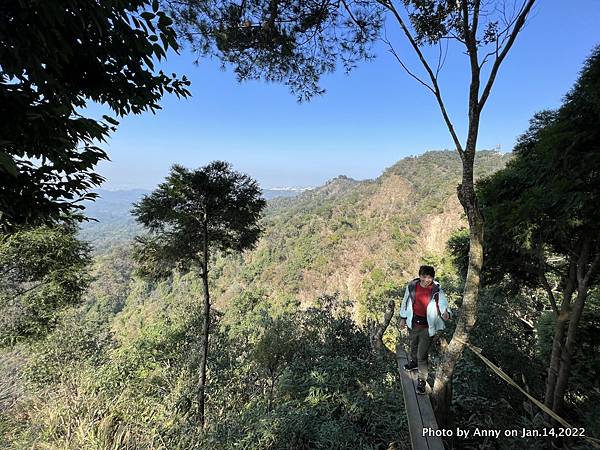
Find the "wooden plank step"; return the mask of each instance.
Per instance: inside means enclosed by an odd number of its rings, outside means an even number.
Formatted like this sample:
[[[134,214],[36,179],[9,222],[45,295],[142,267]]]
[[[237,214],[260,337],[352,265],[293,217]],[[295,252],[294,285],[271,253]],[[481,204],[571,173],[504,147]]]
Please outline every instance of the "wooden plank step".
[[[444,450],[443,440],[439,437],[433,436],[424,436],[423,430],[427,428],[438,430],[429,395],[420,395],[416,393],[417,375],[416,371],[407,372],[403,368],[404,364],[408,364],[408,357],[403,349],[397,348],[397,362],[401,377],[403,394],[409,426],[409,431],[413,450]]]

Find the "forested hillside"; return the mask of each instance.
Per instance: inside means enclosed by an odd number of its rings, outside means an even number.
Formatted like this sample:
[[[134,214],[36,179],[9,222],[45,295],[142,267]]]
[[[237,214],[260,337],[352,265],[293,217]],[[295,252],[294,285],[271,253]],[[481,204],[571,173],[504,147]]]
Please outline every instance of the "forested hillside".
[[[446,251],[445,247],[450,234],[467,224],[456,196],[456,186],[460,180],[461,163],[455,151],[432,151],[417,157],[406,158],[387,169],[375,180],[356,181],[345,176],[334,178],[324,185],[290,198],[271,198],[262,221],[264,233],[255,249],[240,256],[216,257],[211,275],[216,290],[214,300],[219,307],[225,307],[229,301],[244,292],[259,291],[275,301],[293,298],[308,306],[320,295],[337,295],[352,301],[355,317],[361,321],[368,317],[375,319],[389,294],[414,275],[419,265],[425,261],[440,261]],[[130,216],[131,203],[139,200],[145,191],[131,191],[121,194],[106,191],[98,205],[89,206],[89,214],[101,221],[84,224],[81,236],[95,245],[99,251],[111,253],[114,247],[124,247],[114,251],[123,256],[129,243],[141,229]],[[492,151],[481,151],[477,157],[477,177],[484,176],[503,168],[511,155]],[[105,254],[102,260],[110,264]]]
[[[59,0],[0,2],[0,303],[0,449],[113,450],[404,450],[420,448],[432,431],[437,447],[449,450],[600,449],[600,136],[600,47],[589,34],[595,5],[536,4],[536,0],[505,1],[289,2],[258,0],[248,2]],[[438,144],[452,148],[402,159],[373,180],[354,180],[343,174],[316,188],[261,188],[255,176],[268,183],[306,179],[351,170],[362,173],[406,144],[415,150]],[[285,84],[301,104],[325,94],[325,75],[330,94],[300,109],[258,87],[237,90],[209,64],[190,79],[172,70],[189,69],[209,56],[241,82],[259,80]],[[102,191],[100,185],[124,185],[168,168],[168,175],[151,190]],[[348,73],[367,60],[375,64],[350,84],[333,75],[342,66]],[[594,44],[572,88],[565,93],[564,81],[574,77],[573,61]],[[514,143],[511,154],[477,150],[487,142]],[[433,95],[430,106],[402,78],[407,74]],[[577,38],[564,45],[551,24],[558,23]],[[110,181],[99,170],[108,162],[114,165]],[[542,103],[563,94],[560,106]],[[226,158],[253,171],[242,174]]]
[[[380,323],[386,302],[400,293],[421,262],[433,263],[454,309],[459,310],[465,263],[465,221],[454,193],[460,170],[458,157],[451,152],[432,152],[400,161],[374,180],[358,181],[342,176],[297,197],[271,200],[262,219],[263,234],[255,249],[238,256],[215,256],[211,261],[210,281],[215,307],[212,313],[205,430],[199,431],[197,416],[197,383],[202,283],[197,273],[175,273],[165,281],[149,282],[137,278],[130,244],[117,240],[95,256],[82,306],[64,309],[50,322],[47,337],[29,342],[4,329],[3,340],[12,343],[0,352],[0,431],[2,447],[18,449],[41,445],[51,448],[211,449],[232,448],[370,448],[407,448],[410,442],[396,364],[372,352],[370,340],[374,323]],[[492,268],[481,294],[481,318],[471,340],[511,376],[521,381],[536,398],[543,398],[544,367],[551,347],[553,322],[542,289],[515,284]],[[540,427],[540,418],[521,394],[495,376],[470,352],[458,364],[454,380],[452,424],[466,429]],[[574,363],[572,395],[595,386],[588,376],[598,371],[583,353]],[[592,327],[597,319],[598,295],[594,290],[580,328],[583,348],[598,348]],[[489,175],[504,167],[513,155],[485,151],[478,153],[478,176]],[[577,399],[577,412],[569,419],[594,431],[594,394]],[[541,448],[545,442],[539,439],[501,438],[499,448]],[[460,448],[491,448],[488,441],[473,437],[453,442]],[[392,325],[384,338],[388,345],[408,344]],[[440,355],[437,347],[431,351],[434,368]]]
[[[323,186],[290,199],[278,199],[270,202],[264,217],[264,234],[256,249],[241,257],[218,261],[214,284],[219,288],[218,302],[222,305],[244,291],[258,289],[275,298],[296,298],[308,305],[319,295],[338,293],[343,298],[352,300],[359,321],[367,315],[380,314],[385,296],[414,276],[419,265],[427,260],[440,260],[444,254],[447,240],[453,232],[467,224],[456,196],[456,188],[461,176],[460,159],[454,151],[433,151],[401,160],[375,180],[357,181],[344,176],[337,177]],[[477,177],[495,172],[506,164],[511,155],[482,150],[477,157]]]
[[[79,287],[88,284],[81,307],[63,307],[39,333],[41,337],[31,343],[19,337],[20,321],[40,320],[30,315],[4,316],[3,343],[10,343],[0,354],[0,446],[8,448],[178,448],[288,448],[408,448],[409,437],[396,365],[372,352],[370,340],[375,322],[380,324],[387,300],[398,296],[421,262],[434,264],[454,310],[459,310],[465,263],[465,221],[454,193],[459,174],[459,159],[451,152],[432,152],[400,161],[374,180],[356,181],[343,176],[296,197],[271,200],[262,219],[263,234],[255,249],[238,256],[213,256],[210,283],[215,306],[212,315],[205,430],[198,431],[196,395],[202,283],[197,272],[175,273],[165,281],[150,282],[137,278],[130,245],[119,232],[94,259],[90,277],[78,273]],[[492,268],[481,294],[480,318],[471,341],[538,398],[543,398],[544,368],[551,349],[553,320],[542,289],[517,284]],[[465,428],[539,427],[542,419],[520,393],[495,376],[470,352],[459,363],[454,379],[453,424]],[[594,395],[581,395],[582,389],[593,390],[596,368],[580,350],[573,366],[571,395],[579,406],[570,419],[594,432]],[[580,328],[582,348],[599,348],[593,329],[598,317],[598,294],[593,290]],[[21,304],[44,314],[56,313],[36,300],[47,295],[64,296],[57,272],[46,290],[24,294]],[[479,151],[477,176],[489,175],[506,166],[512,155]],[[499,448],[542,448],[540,439],[502,438]],[[490,448],[481,438],[456,440],[457,448]],[[393,348],[395,341],[408,345],[392,325],[384,340]],[[53,243],[39,230],[36,239]],[[439,353],[434,348],[432,359],[435,368]]]
[[[83,307],[63,310],[55,331],[36,345],[33,354],[18,344],[2,356],[5,366],[3,422],[6,444],[16,448],[36,441],[71,448],[93,445],[132,448],[160,448],[160,439],[170,443],[166,448],[185,448],[195,442],[206,448],[222,448],[244,442],[251,448],[287,447],[288,439],[301,444],[316,438],[326,448],[348,448],[351,442],[362,448],[384,448],[391,442],[407,441],[403,405],[395,364],[377,358],[370,349],[367,319],[380,319],[383,302],[400,289],[423,260],[439,264],[440,276],[456,280],[445,246],[451,233],[465,224],[454,194],[460,167],[458,157],[447,150],[401,160],[376,179],[359,182],[340,175],[323,186],[300,195],[271,201],[263,218],[264,233],[256,248],[240,257],[217,257],[212,261],[211,281],[215,303],[207,410],[210,434],[186,434],[194,428],[194,388],[196,380],[201,284],[197,273],[180,273],[163,282],[149,283],[135,278],[129,243],[123,243],[122,220],[114,229],[118,239],[96,256]],[[480,175],[491,173],[504,166],[510,155],[482,151],[479,155]],[[110,211],[126,211],[117,204]]]

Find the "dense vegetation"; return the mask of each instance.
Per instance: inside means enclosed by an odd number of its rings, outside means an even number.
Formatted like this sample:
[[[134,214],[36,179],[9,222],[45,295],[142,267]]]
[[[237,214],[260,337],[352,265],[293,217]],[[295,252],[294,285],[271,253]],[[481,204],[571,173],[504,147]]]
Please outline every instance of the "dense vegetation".
[[[507,27],[499,27],[491,12],[480,11],[480,2],[404,1],[410,17],[405,23],[392,3],[334,2],[302,5],[285,17],[272,1],[232,7],[229,3],[136,1],[15,2],[0,6],[1,75],[0,94],[4,116],[0,154],[0,447],[4,448],[130,449],[313,448],[395,449],[408,447],[407,427],[396,365],[372,345],[385,306],[399,294],[420,263],[433,264],[457,314],[445,335],[436,337],[433,361],[440,368],[431,398],[443,424],[464,429],[535,429],[551,422],[529,400],[488,371],[474,353],[462,353],[467,338],[530,393],[590,436],[599,435],[600,366],[594,357],[600,349],[597,331],[600,318],[598,211],[600,120],[600,49],[595,49],[559,110],[538,113],[510,156],[492,152],[475,152],[481,115],[500,65],[524,24],[535,0],[525,0],[512,18],[495,9]],[[447,117],[436,75],[422,58],[430,83],[458,152],[433,152],[400,161],[375,180],[357,181],[341,176],[296,198],[272,201],[259,224],[255,224],[263,205],[257,184],[242,174],[234,174],[250,191],[231,189],[218,177],[229,170],[227,162],[207,166],[212,175],[175,166],[169,180],[133,208],[140,221],[152,231],[131,248],[130,239],[138,231],[124,213],[94,236],[89,227],[78,235],[75,226],[79,201],[96,198],[89,190],[103,181],[94,166],[109,156],[98,146],[118,124],[114,117],[156,109],[165,91],[186,97],[189,81],[155,71],[154,63],[178,48],[171,20],[160,8],[167,3],[180,29],[201,53],[211,53],[234,65],[239,77],[285,81],[302,99],[320,93],[319,75],[332,71],[340,58],[347,66],[370,57],[369,50],[381,31],[385,12],[391,12],[415,49],[458,36],[470,60],[469,121],[463,146]],[[591,440],[502,438],[497,441],[475,437],[445,441],[450,448],[586,448]],[[113,113],[99,121],[79,113],[92,100],[109,107]],[[407,343],[393,326],[383,338],[389,348]],[[321,37],[311,45],[296,47],[308,32]],[[491,57],[489,78],[481,84],[481,66]],[[96,244],[96,256],[82,237],[92,236]],[[455,330],[449,352],[438,352]],[[485,46],[496,48],[478,61]],[[476,199],[473,178],[480,178]]]
[[[124,308],[120,311],[119,300],[104,292],[101,284],[92,286],[85,306],[61,316],[61,326],[29,350],[26,364],[19,368],[25,375],[28,394],[22,396],[13,408],[2,410],[3,448],[20,448],[44,444],[61,448],[276,448],[347,448],[353,442],[361,448],[387,448],[388,444],[401,438],[405,429],[402,398],[394,364],[371,353],[368,335],[357,326],[337,298],[321,298],[318,307],[302,310],[295,304],[273,305],[258,293],[248,293],[234,300],[225,313],[214,313],[211,341],[213,358],[209,359],[210,382],[207,392],[207,431],[199,434],[195,398],[198,362],[198,332],[200,316],[195,300],[201,290],[199,280],[188,274],[154,286],[138,281],[130,284]],[[108,269],[101,264],[95,269],[117,278],[126,276],[122,268]],[[13,347],[13,353],[3,357],[15,359],[19,350]]]
[[[220,304],[213,316],[214,325],[209,362],[206,411],[208,428],[205,434],[190,432],[197,429],[195,390],[197,384],[201,278],[191,273],[175,274],[165,281],[151,283],[135,278],[130,246],[117,242],[107,251],[97,256],[90,274],[93,281],[80,308],[63,310],[55,319],[59,326],[44,338],[5,348],[2,358],[7,368],[2,420],[6,446],[18,448],[36,443],[69,448],[115,447],[134,448],[225,448],[239,445],[248,448],[348,448],[350,441],[362,448],[387,448],[392,443],[402,449],[408,441],[402,398],[394,364],[375,355],[370,348],[371,323],[381,314],[378,304],[403,287],[402,273],[419,262],[387,261],[399,276],[396,284],[385,278],[378,261],[420,250],[431,233],[441,232],[410,221],[419,216],[414,210],[401,228],[394,217],[403,207],[407,212],[420,207],[419,198],[432,192],[417,182],[425,172],[434,173],[449,198],[458,176],[456,157],[450,152],[431,152],[421,157],[400,162],[375,181],[358,182],[342,177],[293,199],[278,199],[270,203],[262,225],[266,228],[257,248],[242,258],[214,256],[210,282],[214,293],[228,284],[240,286],[234,294],[214,294]],[[319,271],[329,266],[326,276],[339,276],[343,267],[351,268],[362,277],[359,299],[318,284],[302,274]],[[369,253],[357,253],[336,270],[336,251],[363,241],[399,241],[391,256],[381,243]],[[429,245],[432,251],[427,261],[437,264],[449,287],[458,280],[444,251],[443,243],[435,254],[437,240]],[[505,163],[505,156],[486,151],[480,156],[489,173]],[[311,299],[297,295],[303,285],[315,293]],[[332,263],[314,266],[314,256],[331,258]],[[435,217],[437,211],[423,210],[423,218]],[[393,185],[408,174],[399,191]],[[452,215],[457,224],[462,223],[460,215]],[[388,211],[379,208],[391,200]],[[336,238],[323,240],[334,231]],[[395,339],[393,330],[386,342]],[[265,254],[266,244],[274,250]]]
[[[324,293],[354,300],[355,316],[359,321],[378,318],[389,293],[413,276],[421,261],[430,256],[440,257],[451,232],[466,224],[456,197],[456,185],[460,179],[460,158],[451,151],[426,152],[417,158],[404,159],[388,169],[375,180],[357,181],[344,177],[335,178],[323,186],[292,199],[278,199],[269,204],[264,219],[265,232],[255,251],[236,261],[224,260],[216,285],[221,291],[219,295],[223,302],[248,288],[262,288],[273,298],[296,297],[305,305]],[[510,156],[490,151],[478,153],[478,176],[490,174],[505,165]]]
[[[374,181],[358,182],[342,177],[293,199],[279,199],[270,203],[262,225],[266,228],[257,248],[241,258],[214,256],[211,289],[220,299],[212,317],[211,353],[209,357],[205,432],[199,432],[196,396],[201,315],[202,279],[193,273],[175,273],[165,281],[149,282],[137,279],[129,245],[116,244],[95,259],[89,275],[92,281],[79,308],[62,308],[45,334],[5,347],[1,354],[0,429],[2,448],[22,448],[45,445],[56,448],[383,448],[409,448],[405,413],[395,365],[371,351],[370,340],[374,320],[380,321],[383,302],[397,294],[419,261],[434,264],[455,309],[459,306],[467,247],[464,231],[452,232],[465,224],[460,214],[452,215],[452,184],[458,179],[458,160],[451,152],[431,152],[419,157],[402,160]],[[544,372],[551,346],[553,321],[543,290],[516,286],[509,277],[498,280],[490,277],[481,296],[480,318],[471,342],[537,398],[543,398]],[[452,426],[504,429],[541,426],[541,417],[522,395],[493,375],[474,354],[466,352],[455,373]],[[600,296],[593,290],[581,324],[581,345],[575,360],[568,397],[568,420],[597,434],[594,386],[599,367],[588,358],[600,345],[593,330],[600,320]],[[378,239],[390,245],[372,246],[370,252],[355,253],[345,267],[356,267],[363,287],[356,297],[338,291],[330,280],[317,294],[317,281],[305,275],[316,271],[312,254],[325,255],[334,262],[324,265],[329,280],[344,276],[342,259],[335,260],[330,241],[324,237],[338,232],[338,249]],[[504,166],[509,157],[492,152],[480,153],[485,176]],[[476,439],[447,441],[456,448],[490,448],[491,443]],[[439,184],[434,192],[419,182],[425,173],[436,174]],[[419,198],[438,194],[444,207],[440,212]],[[522,448],[524,440],[501,438],[499,448]],[[400,336],[392,326],[384,339],[391,349]],[[313,282],[314,296],[301,298],[299,288]],[[429,224],[438,217],[457,222],[434,227]],[[396,282],[382,269],[396,263]],[[527,447],[544,446],[543,440],[530,439]],[[402,228],[398,224],[399,211],[407,211]],[[221,289],[228,284],[239,286],[235,292]],[[401,188],[390,192],[392,179]],[[432,356],[436,362],[439,354],[436,346]],[[423,217],[430,221],[420,224],[415,220]],[[418,251],[426,257],[412,260]]]
[[[33,1],[1,2],[0,10],[0,112],[4,119],[0,124],[0,230],[7,233],[20,225],[34,226],[40,223],[52,224],[64,215],[78,216],[83,207],[79,202],[97,196],[89,190],[99,186],[105,178],[95,172],[97,163],[110,158],[100,146],[118,126],[116,118],[160,109],[159,101],[166,92],[185,97],[189,95],[187,78],[167,74],[155,68],[155,63],[166,57],[168,51],[177,51],[178,47],[172,21],[159,7],[158,1],[144,0],[119,0],[108,2],[90,2],[86,0],[56,0],[51,2]],[[94,102],[110,110],[101,120],[84,115],[86,106]]]

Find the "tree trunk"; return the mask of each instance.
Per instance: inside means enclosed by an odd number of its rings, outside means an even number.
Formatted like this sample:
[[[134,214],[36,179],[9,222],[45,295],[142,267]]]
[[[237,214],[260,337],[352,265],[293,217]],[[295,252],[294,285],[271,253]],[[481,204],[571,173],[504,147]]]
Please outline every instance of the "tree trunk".
[[[468,340],[470,331],[476,321],[477,303],[480,285],[480,278],[483,261],[484,221],[476,201],[473,176],[473,170],[481,112],[488,98],[499,68],[523,26],[535,0],[528,0],[519,13],[514,22],[513,28],[502,50],[497,55],[480,98],[481,68],[483,64],[478,59],[478,45],[477,34],[481,1],[470,2],[461,2],[457,4],[461,11],[464,41],[470,61],[471,79],[469,88],[468,105],[469,114],[467,139],[464,150],[449,118],[443,101],[437,80],[437,76],[428,64],[402,19],[393,6],[391,8],[429,75],[432,83],[430,87],[436,98],[447,126],[462,160],[463,168],[462,184],[458,188],[458,196],[468,218],[470,233],[469,263],[463,295],[462,313],[458,319],[455,333],[443,357],[436,374],[432,396],[437,419],[441,425],[447,422],[451,398],[450,384],[455,365],[461,355]],[[468,6],[473,4],[472,17]]]
[[[560,360],[560,367],[557,378],[552,400],[552,408],[557,414],[561,414],[564,404],[564,395],[566,391],[568,379],[570,372],[573,351],[576,344],[576,336],[578,327],[584,308],[590,283],[596,271],[600,257],[600,252],[592,256],[592,238],[589,234],[583,242],[577,263],[576,278],[577,276],[577,295],[575,303],[573,307],[569,322],[567,336]]]
[[[564,404],[564,396],[570,371],[573,351],[575,346],[577,329],[582,313],[587,295],[587,285],[582,291],[578,291],[577,298],[573,308],[569,322],[567,336],[560,358],[560,365],[552,400],[552,410],[556,413],[561,415]]]
[[[438,368],[435,379],[432,394],[432,400],[437,421],[440,427],[448,423],[452,391],[451,387],[452,377],[456,363],[460,359],[471,330],[476,320],[477,299],[479,291],[481,266],[483,260],[482,231],[483,223],[471,228],[469,264],[463,296],[463,302],[460,316],[455,331]]]
[[[388,354],[391,352],[387,349],[383,343],[383,336],[389,325],[393,316],[395,307],[395,302],[392,298],[388,303],[384,314],[384,318],[382,324],[377,325],[370,336],[372,348],[376,351]]]
[[[560,368],[560,364],[563,348],[564,336],[564,332],[568,318],[568,313],[563,310],[561,310],[555,324],[553,341],[549,367],[548,366],[546,385],[545,400],[544,405],[552,409],[553,405],[553,401],[556,382]],[[550,416],[546,416],[547,420],[549,420]]]
[[[464,150],[457,148],[462,161],[462,181],[456,192],[468,219],[470,234],[469,261],[463,294],[463,303],[454,334],[444,354],[435,378],[432,396],[435,415],[439,425],[444,427],[448,422],[452,391],[450,387],[455,366],[460,357],[469,338],[469,333],[476,320],[478,295],[480,286],[480,278],[483,262],[484,223],[482,214],[478,206],[474,186],[474,166],[481,111],[486,100],[486,94],[479,98],[481,72],[478,60],[477,40],[476,36],[479,10],[479,2],[475,2],[472,24],[469,24],[469,11],[466,3],[461,4],[466,49],[469,57],[471,76],[468,99],[468,127],[467,138]],[[493,82],[491,75],[489,82]]]
[[[210,302],[208,280],[208,269],[207,224],[204,222],[204,251],[201,274],[203,283],[203,289],[204,299],[202,313],[202,325],[200,345],[200,369],[198,389],[198,401],[199,417],[201,425],[204,429],[205,423],[205,397],[206,375],[208,352],[209,337],[210,317]]]
[[[469,338],[470,331],[476,321],[477,307],[477,301],[479,292],[481,271],[483,263],[483,249],[484,227],[483,219],[476,202],[473,179],[473,168],[478,122],[478,115],[471,117],[470,131],[466,149],[463,159],[463,182],[458,188],[458,195],[468,218],[470,230],[469,264],[463,294],[463,303],[454,334],[444,354],[435,378],[432,394],[432,401],[435,413],[439,426],[445,426],[448,422],[452,394],[451,383],[455,366],[460,357]]]
[[[554,395],[557,380],[560,369],[564,340],[565,329],[569,320],[572,296],[575,289],[577,264],[572,258],[569,265],[569,274],[567,278],[559,313],[556,319],[552,349],[546,382],[546,389],[544,399],[544,403],[548,408],[553,409]],[[546,420],[551,421],[550,416],[546,415]]]

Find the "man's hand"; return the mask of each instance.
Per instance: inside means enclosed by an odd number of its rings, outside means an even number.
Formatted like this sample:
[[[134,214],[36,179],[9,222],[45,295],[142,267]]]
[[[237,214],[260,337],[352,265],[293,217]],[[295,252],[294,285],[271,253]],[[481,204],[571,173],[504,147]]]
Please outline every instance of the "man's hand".
[[[450,318],[449,317],[448,311],[445,311],[442,315],[442,319],[445,321],[446,321]]]
[[[400,319],[399,323],[399,327],[401,331],[402,330],[406,328],[406,320],[404,319]]]

